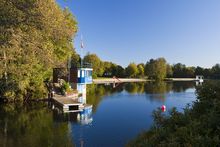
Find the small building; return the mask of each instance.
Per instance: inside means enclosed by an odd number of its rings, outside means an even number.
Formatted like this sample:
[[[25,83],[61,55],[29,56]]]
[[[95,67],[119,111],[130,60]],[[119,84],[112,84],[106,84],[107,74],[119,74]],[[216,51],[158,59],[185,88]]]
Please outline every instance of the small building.
[[[54,68],[53,71],[53,83],[58,83],[59,79],[62,79],[66,81],[66,82],[78,84],[91,84],[93,82],[92,79],[92,73],[93,69],[91,68],[69,68],[71,69],[63,68]]]
[[[196,75],[196,81],[203,82],[204,80],[204,76],[200,75]]]
[[[83,97],[86,97],[86,85],[88,84],[92,84],[93,80],[92,77],[92,73],[93,69],[89,67],[81,67],[77,68],[54,68],[53,71],[53,83],[59,83],[59,80],[62,79],[67,82],[70,83],[72,89],[76,89],[78,92],[78,93],[83,95]]]
[[[92,105],[87,105],[86,102],[86,85],[92,83],[92,73],[93,69],[88,67],[81,67],[77,68],[54,68],[53,71],[53,81],[54,85],[56,84],[59,90],[56,91],[61,91],[63,83],[68,82],[70,87],[77,92],[73,93],[70,92],[70,94],[77,94],[77,96],[76,97],[72,97],[72,95],[68,96],[61,96],[53,97],[53,100],[61,107],[63,112],[86,112],[91,109],[92,109]],[[58,92],[58,95],[60,95],[60,92]]]
[[[77,83],[80,84],[78,83],[83,84],[91,84],[92,82],[92,73],[93,69],[91,68],[78,68],[77,71]]]

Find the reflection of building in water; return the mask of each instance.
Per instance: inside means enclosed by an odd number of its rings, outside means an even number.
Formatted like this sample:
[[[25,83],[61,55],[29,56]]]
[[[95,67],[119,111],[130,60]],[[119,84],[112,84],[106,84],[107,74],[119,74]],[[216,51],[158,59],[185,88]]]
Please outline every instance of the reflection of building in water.
[[[92,107],[93,106],[89,105],[82,110],[83,111],[77,112],[64,113],[57,108],[53,109],[53,117],[55,121],[62,122],[69,122],[78,123],[82,125],[86,125],[91,123],[93,121],[92,114]]]
[[[196,82],[196,86],[202,86],[203,84],[203,82],[197,81]]]
[[[92,116],[92,106],[89,106],[87,107],[77,115],[77,122],[78,122],[83,125],[85,125],[89,124],[93,121]]]
[[[201,75],[196,75],[196,86],[202,86],[202,85],[204,81],[204,77]]]

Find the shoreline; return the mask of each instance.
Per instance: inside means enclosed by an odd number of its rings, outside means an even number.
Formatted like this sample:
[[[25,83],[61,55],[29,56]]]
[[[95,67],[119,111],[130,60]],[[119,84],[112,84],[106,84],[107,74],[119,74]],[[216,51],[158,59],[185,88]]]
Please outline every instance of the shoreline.
[[[133,82],[151,82],[156,80],[145,79],[139,78],[116,78],[118,79],[112,78],[99,78],[97,79],[93,79],[93,83],[96,84],[114,83],[118,83]],[[180,81],[178,82],[185,81],[196,81],[196,79],[194,78],[167,78],[162,81],[168,82],[177,81],[177,82]]]
[[[165,81],[196,81],[196,78],[167,78],[165,79],[163,80]]]
[[[145,79],[131,78],[116,78],[118,79],[110,78],[102,78],[104,79],[100,78],[101,79],[97,78],[99,79],[93,79],[93,83],[95,84],[99,84],[112,83],[118,83],[133,82],[142,82],[153,81],[151,80]]]

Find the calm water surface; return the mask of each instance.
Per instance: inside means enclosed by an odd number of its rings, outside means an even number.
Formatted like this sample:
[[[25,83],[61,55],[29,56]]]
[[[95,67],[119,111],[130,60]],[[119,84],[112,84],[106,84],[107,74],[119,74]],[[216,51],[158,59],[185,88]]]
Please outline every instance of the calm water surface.
[[[183,111],[183,108],[188,104],[192,104],[192,102],[196,100],[195,91],[195,83],[191,82],[170,82],[168,83],[163,82],[159,83],[128,83],[112,86],[114,85],[87,85],[87,103],[93,105],[92,112],[88,115],[82,115],[75,113],[63,114],[56,110],[49,109],[47,104],[35,104],[26,106],[20,105],[0,105],[0,146],[68,146],[72,146],[111,147],[123,146],[130,140],[134,138],[141,132],[150,128],[153,122],[152,111],[156,109],[162,105],[166,105],[168,110],[174,107],[176,107],[178,111]]]

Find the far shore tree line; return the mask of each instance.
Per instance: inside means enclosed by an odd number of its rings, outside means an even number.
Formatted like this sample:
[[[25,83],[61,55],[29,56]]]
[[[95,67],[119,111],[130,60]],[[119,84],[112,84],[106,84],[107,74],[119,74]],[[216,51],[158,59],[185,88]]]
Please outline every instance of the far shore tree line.
[[[128,65],[128,66],[124,68],[121,66],[111,62],[106,61],[102,61],[96,54],[92,54],[88,53],[84,58],[83,61],[86,62],[91,63],[93,68],[93,78],[102,77],[114,77],[114,76],[122,78],[145,78],[158,80],[162,80],[166,78],[195,78],[196,75],[202,75],[205,77],[203,78],[212,79],[220,79],[220,64],[215,64],[212,68],[194,67],[193,66],[189,67],[181,63],[174,64],[172,65],[168,63],[167,62],[165,58],[163,58],[151,59],[145,63],[141,63],[137,64],[133,62]]]

